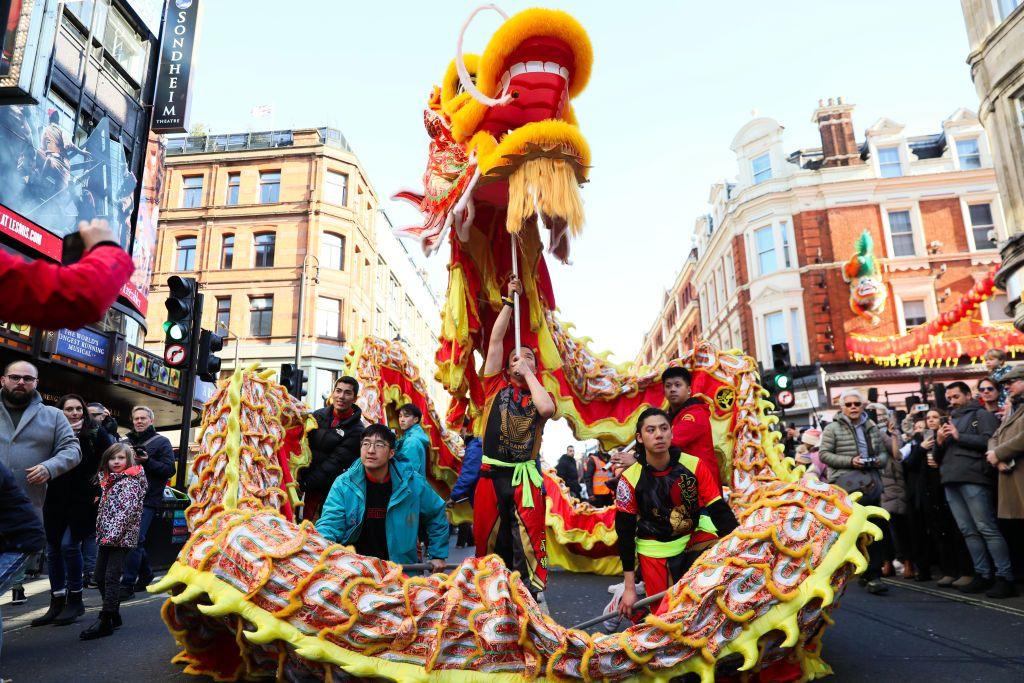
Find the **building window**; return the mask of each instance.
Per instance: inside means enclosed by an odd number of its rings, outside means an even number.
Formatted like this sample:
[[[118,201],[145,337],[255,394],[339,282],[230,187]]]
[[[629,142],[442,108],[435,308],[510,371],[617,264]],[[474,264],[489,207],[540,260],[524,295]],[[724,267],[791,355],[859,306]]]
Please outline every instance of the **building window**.
[[[254,264],[255,268],[269,268],[274,266],[276,238],[275,233],[262,233],[254,235],[254,253],[255,257]]]
[[[799,363],[803,362],[803,351],[802,342],[803,336],[800,332],[799,311],[796,307],[790,310],[790,337],[792,341],[791,346],[791,356],[794,362]]]
[[[146,65],[147,51],[147,43],[131,26],[116,8],[110,8],[104,29],[103,44],[117,63],[138,83],[142,83]]]
[[[992,295],[985,303],[987,311],[987,316],[989,321],[999,321],[1012,320],[1012,317],[1006,314],[1006,307],[1008,303],[1007,295],[1004,293]]]
[[[779,230],[781,238],[781,244],[785,269],[786,268],[792,268],[789,237],[789,226],[788,222],[784,221],[779,226]]]
[[[775,245],[774,232],[772,226],[766,226],[755,230],[754,235],[755,245],[757,256],[759,274],[763,276],[776,272],[779,269]]]
[[[878,160],[881,178],[899,177],[903,175],[900,158],[899,149],[896,145],[889,147],[880,147],[877,149],[878,153]]]
[[[322,297],[318,297],[316,305],[316,336],[337,339],[341,337],[340,319],[341,303],[339,300]]]
[[[195,266],[195,258],[197,241],[197,237],[181,237],[176,240],[176,250],[175,267],[178,272],[193,271]]]
[[[972,139],[956,140],[956,147],[961,170],[976,169],[981,168],[981,162],[978,138],[970,138]]]
[[[916,249],[909,209],[899,211],[888,211],[888,216],[891,240],[893,249],[893,256],[899,257],[904,256],[916,256]]]
[[[770,153],[765,153],[751,160],[752,166],[754,185],[767,180],[771,179],[772,175]]]
[[[726,279],[727,293],[730,295],[736,290],[736,282],[734,265],[731,257],[727,256],[723,258],[725,266]]]
[[[203,176],[187,176],[183,178],[183,186],[181,204],[181,208],[197,208],[201,206],[202,196],[203,180]]]
[[[329,369],[317,368],[315,372],[316,391],[316,395],[325,400],[332,394],[334,386],[340,376],[338,371]]]
[[[250,335],[258,337],[268,337],[271,333],[271,327],[273,315],[273,296],[265,296],[263,297],[250,297]]]
[[[995,227],[990,203],[974,204],[968,206],[975,249],[995,249],[997,245],[994,238]]]
[[[927,321],[925,300],[903,300],[903,316],[906,329],[910,329],[923,324]]]
[[[230,328],[230,319],[231,297],[218,297],[216,300],[216,327],[215,331],[218,335],[222,332],[228,332]]]
[[[260,203],[276,203],[280,201],[280,185],[281,175],[279,171],[267,171],[260,173]]]
[[[346,241],[344,236],[333,233],[323,233],[321,239],[319,260],[322,267],[329,269],[340,270],[344,270],[345,256],[345,247]]]
[[[332,171],[327,171],[325,176],[324,201],[342,206],[347,206],[348,175]]]
[[[716,269],[713,273],[717,299],[725,308],[727,300],[725,292],[724,277],[720,269]]]
[[[228,183],[226,201],[226,205],[237,205],[239,202],[240,178],[240,173],[230,173],[228,176]]]
[[[772,358],[771,349],[774,344],[789,342],[786,332],[786,324],[783,311],[776,311],[765,315],[764,319],[766,344],[764,357],[768,358]]]
[[[233,258],[234,242],[235,238],[233,234],[225,234],[222,240],[222,246],[220,262],[221,269],[231,269],[233,266]]]
[[[1000,17],[1000,20],[1005,20],[1015,9],[1021,5],[1022,0],[998,0],[998,5]]]

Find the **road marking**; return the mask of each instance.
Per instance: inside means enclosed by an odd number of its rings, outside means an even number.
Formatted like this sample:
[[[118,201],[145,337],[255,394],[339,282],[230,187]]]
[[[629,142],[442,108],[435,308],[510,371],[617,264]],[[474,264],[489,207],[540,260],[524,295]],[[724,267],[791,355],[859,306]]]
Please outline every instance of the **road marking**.
[[[951,592],[896,580],[882,578],[883,583],[900,588],[971,605],[1005,613],[1024,618],[1024,609],[1017,608],[990,602],[964,594]]]

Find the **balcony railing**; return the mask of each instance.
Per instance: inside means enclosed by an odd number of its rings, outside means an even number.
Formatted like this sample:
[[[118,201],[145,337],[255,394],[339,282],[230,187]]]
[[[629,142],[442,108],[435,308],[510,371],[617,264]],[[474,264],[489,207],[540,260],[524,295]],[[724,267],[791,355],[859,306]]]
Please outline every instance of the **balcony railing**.
[[[168,137],[166,141],[166,155],[179,155],[279,148],[294,145],[294,135],[292,130],[281,130],[245,133],[192,136]],[[317,129],[321,143],[347,151],[353,152],[343,134],[336,129],[324,127]]]

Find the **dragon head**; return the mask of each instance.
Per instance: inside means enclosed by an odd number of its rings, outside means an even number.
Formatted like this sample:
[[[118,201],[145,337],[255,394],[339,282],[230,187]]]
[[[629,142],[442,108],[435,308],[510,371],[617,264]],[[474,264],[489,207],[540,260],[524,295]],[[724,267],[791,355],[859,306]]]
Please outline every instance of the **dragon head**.
[[[551,252],[564,261],[568,256],[566,233],[577,234],[582,229],[583,213],[578,186],[586,181],[591,151],[577,125],[571,102],[588,83],[592,62],[592,48],[586,32],[576,20],[564,12],[532,8],[505,19],[481,55],[463,54],[460,35],[456,57],[448,67],[440,86],[432,90],[425,115],[426,127],[432,140],[423,193],[404,191],[395,196],[416,203],[426,219],[424,225],[400,230],[402,234],[420,239],[428,253],[434,251],[448,228],[453,227],[465,241],[479,204],[504,215],[508,232],[517,233],[539,214],[551,232]]]

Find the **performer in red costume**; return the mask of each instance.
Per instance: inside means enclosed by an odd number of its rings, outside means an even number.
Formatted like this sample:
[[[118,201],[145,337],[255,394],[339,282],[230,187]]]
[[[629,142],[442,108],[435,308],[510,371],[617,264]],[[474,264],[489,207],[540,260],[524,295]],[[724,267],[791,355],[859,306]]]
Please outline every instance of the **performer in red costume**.
[[[695,456],[707,465],[716,485],[721,488],[718,462],[715,454],[710,419],[710,411],[706,402],[691,395],[691,373],[684,367],[669,367],[662,373],[662,382],[672,426],[672,445],[685,453]]]
[[[555,403],[536,376],[535,351],[526,347],[510,352],[508,366],[504,369],[505,339],[513,313],[512,296],[523,293],[522,282],[512,277],[502,310],[497,317],[489,340],[483,378],[486,400],[483,416],[483,453],[481,473],[474,500],[474,530],[477,557],[494,553],[499,555],[510,569],[518,571],[532,593],[537,596],[546,586],[547,566],[545,543],[545,503],[541,476],[537,464],[544,422],[555,414]]]
[[[696,557],[687,550],[692,535],[697,528],[712,522],[722,535],[737,527],[736,518],[721,496],[721,489],[705,462],[676,448],[673,442],[674,432],[666,412],[658,408],[650,408],[642,412],[637,422],[637,447],[641,459],[623,472],[616,491],[616,516],[615,525],[624,573],[624,592],[620,601],[620,613],[631,617],[632,607],[636,601],[635,568],[638,560],[647,595],[653,595],[663,591],[680,579]]]

